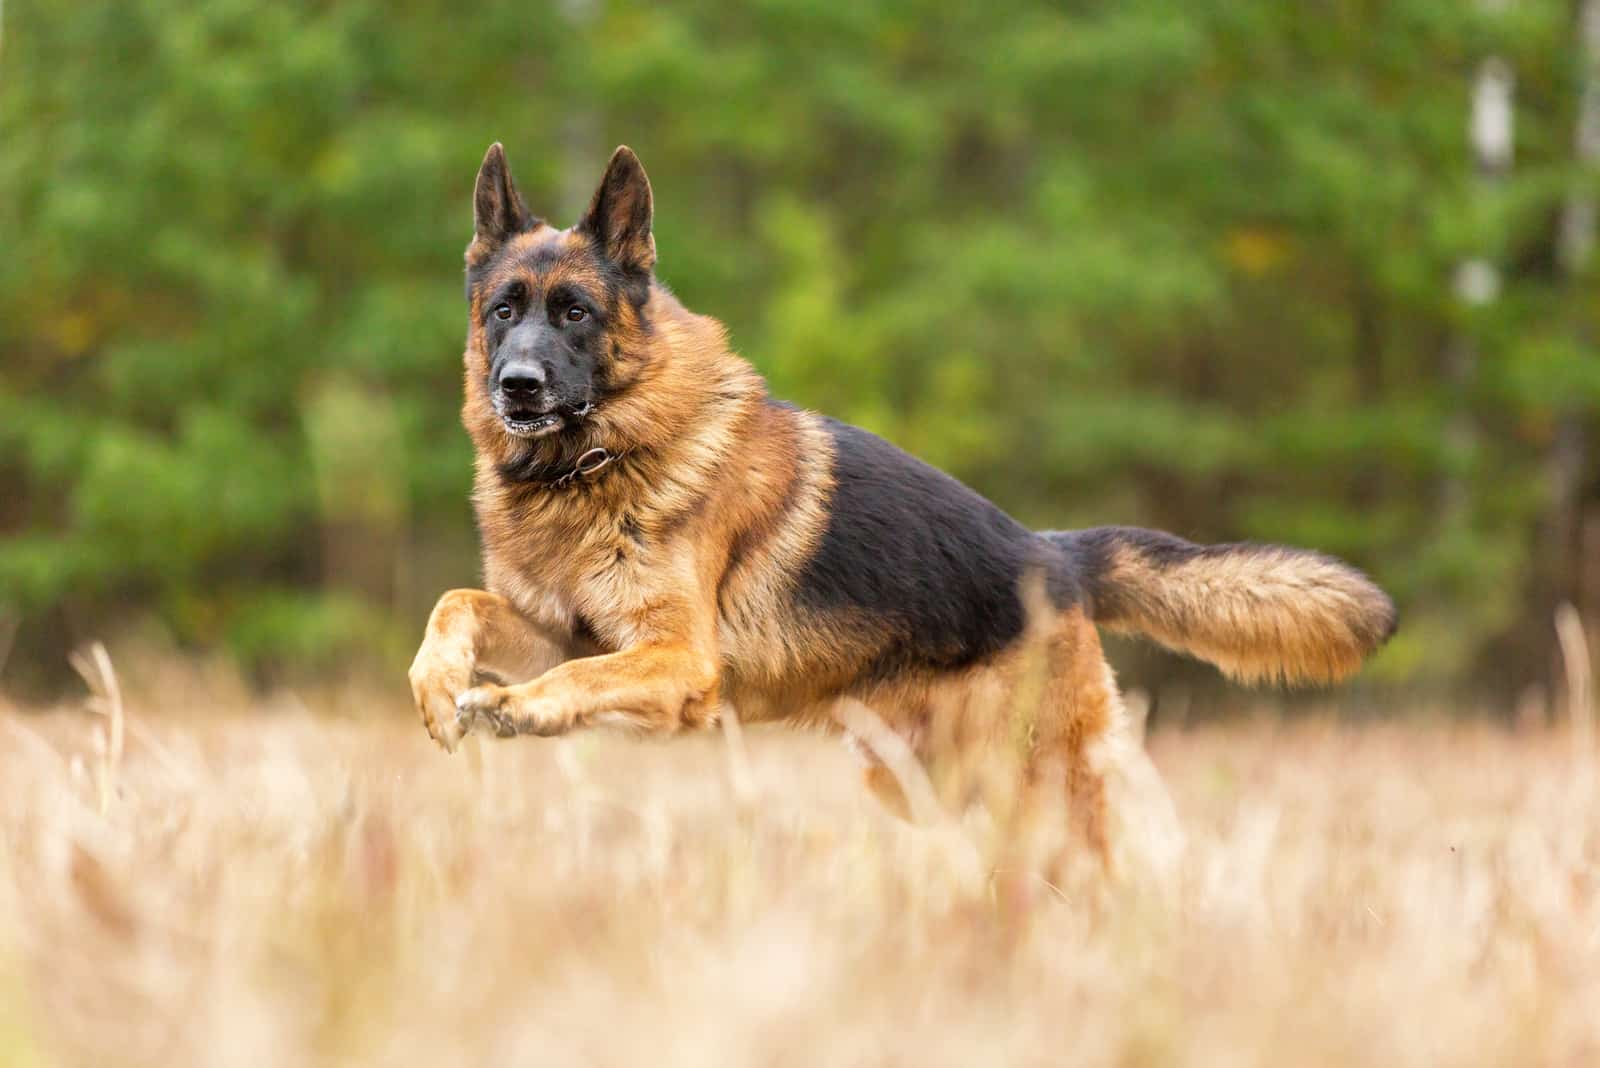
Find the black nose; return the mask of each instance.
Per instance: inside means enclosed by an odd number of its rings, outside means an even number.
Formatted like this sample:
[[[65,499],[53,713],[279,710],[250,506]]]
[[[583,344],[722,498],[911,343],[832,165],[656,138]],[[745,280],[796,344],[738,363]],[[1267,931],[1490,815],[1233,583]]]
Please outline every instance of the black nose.
[[[506,395],[520,395],[531,394],[542,388],[545,383],[545,375],[542,367],[533,362],[517,362],[508,364],[502,368],[497,380],[497,387]]]

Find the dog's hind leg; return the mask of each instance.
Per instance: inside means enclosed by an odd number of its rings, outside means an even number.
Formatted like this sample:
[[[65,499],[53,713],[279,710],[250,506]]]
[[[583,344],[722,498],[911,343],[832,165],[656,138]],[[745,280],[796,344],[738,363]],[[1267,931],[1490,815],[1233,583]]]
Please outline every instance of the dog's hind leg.
[[[1094,627],[1082,613],[1073,609],[1062,617],[1060,630],[1049,638],[1048,680],[1033,727],[1027,774],[1030,790],[1064,793],[1074,840],[1117,878],[1169,882],[1182,849],[1182,835],[1164,786],[1133,732]]]

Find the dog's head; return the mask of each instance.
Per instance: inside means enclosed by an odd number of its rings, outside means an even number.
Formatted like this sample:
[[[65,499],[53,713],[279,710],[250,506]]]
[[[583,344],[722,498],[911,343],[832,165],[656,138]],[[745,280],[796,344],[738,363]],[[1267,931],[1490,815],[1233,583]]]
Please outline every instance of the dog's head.
[[[502,147],[497,142],[487,151],[477,177],[474,199],[474,236],[466,254],[470,321],[466,354],[468,426],[484,433],[496,425],[514,440],[503,442],[507,449],[550,438],[550,446],[579,445],[595,434],[594,422],[612,398],[629,387],[645,369],[649,359],[647,307],[655,259],[651,186],[637,157],[626,146],[616,149],[585,215],[571,229],[559,230],[532,215],[515,187]]]

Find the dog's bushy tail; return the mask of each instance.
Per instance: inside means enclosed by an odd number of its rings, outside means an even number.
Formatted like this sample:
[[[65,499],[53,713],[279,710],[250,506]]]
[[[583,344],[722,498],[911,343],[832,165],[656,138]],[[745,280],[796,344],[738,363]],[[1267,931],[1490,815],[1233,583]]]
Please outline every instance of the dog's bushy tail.
[[[1079,531],[1045,533],[1044,537],[1066,554],[1064,563],[1086,588],[1094,621],[1111,630],[1141,634],[1169,648],[1201,658],[1241,681],[1326,682],[1349,676],[1394,633],[1398,620],[1392,600],[1360,571],[1338,560],[1318,553],[1280,546],[1240,543],[1200,546],[1163,532],[1124,527],[1103,527]]]

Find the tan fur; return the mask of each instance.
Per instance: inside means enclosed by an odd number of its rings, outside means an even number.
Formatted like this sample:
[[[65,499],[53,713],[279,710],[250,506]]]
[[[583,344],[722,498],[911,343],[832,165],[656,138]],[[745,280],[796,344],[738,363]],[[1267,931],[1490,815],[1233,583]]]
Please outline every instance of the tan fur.
[[[834,439],[814,414],[766,403],[764,385],[751,367],[731,352],[719,322],[690,312],[660,285],[651,285],[641,314],[625,299],[605,310],[606,390],[580,426],[557,437],[528,439],[509,433],[489,398],[483,295],[514,281],[536,296],[559,284],[601,287],[590,229],[556,230],[525,215],[497,145],[487,155],[476,200],[480,231],[466,254],[476,280],[464,364],[463,421],[476,449],[474,506],[482,539],[485,590],[452,590],[439,600],[410,673],[414,695],[428,732],[448,751],[471,729],[550,735],[601,723],[660,733],[710,725],[732,708],[742,718],[835,728],[841,701],[863,703],[926,764],[938,795],[954,806],[980,797],[1026,832],[1013,836],[1028,865],[1050,852],[1049,832],[1063,826],[1037,817],[1069,805],[1078,842],[1114,868],[1140,811],[1171,823],[1171,806],[1126,724],[1122,705],[1085,606],[1056,608],[1038,582],[1025,589],[1029,623],[1023,635],[981,661],[958,669],[902,668],[884,675],[885,654],[907,637],[865,610],[805,608],[794,587],[826,531],[834,485]],[[1294,677],[1329,677],[1352,669],[1367,641],[1347,619],[1364,594],[1337,570],[1310,568],[1303,558],[1198,561],[1161,570],[1131,550],[1118,555],[1101,579],[1117,587],[1134,626],[1249,678],[1281,670]],[[626,220],[648,219],[649,190],[635,159],[619,149],[594,207]],[[503,467],[533,461],[548,467],[592,448],[608,450],[609,464],[565,486],[501,477]],[[653,263],[654,241],[612,228],[605,254]],[[868,784],[895,805],[898,786],[881,768],[868,770]],[[509,237],[492,224],[509,214],[523,228]]]
[[[1114,555],[1103,582],[1116,589],[1120,611],[1116,619],[1102,621],[1109,629],[1138,632],[1171,648],[1205,659],[1240,681],[1328,682],[1347,677],[1384,641],[1393,625],[1392,607],[1385,595],[1360,573],[1338,561],[1311,553],[1269,546],[1253,546],[1203,555],[1183,562],[1156,564],[1135,547],[1123,546]]]
[[[1092,626],[1079,609],[1057,614],[1046,606],[1027,637],[991,661],[949,674],[914,674],[850,685],[893,637],[879,621],[843,615],[811,616],[794,608],[792,582],[823,534],[831,490],[832,440],[813,414],[765,405],[760,380],[727,346],[720,324],[689,312],[658,288],[645,311],[654,328],[624,341],[632,390],[593,414],[584,443],[606,446],[622,456],[602,478],[562,491],[508,484],[496,477],[496,467],[529,445],[507,433],[488,400],[483,335],[473,328],[465,356],[463,421],[478,448],[475,505],[484,545],[485,591],[453,590],[440,600],[412,670],[413,688],[428,731],[448,749],[477,722],[499,733],[554,734],[601,722],[661,733],[710,724],[726,704],[748,720],[775,719],[836,729],[832,711],[841,697],[858,698],[879,713],[927,761],[951,804],[984,792],[1026,812],[1028,796],[1069,796],[1080,832],[1095,854],[1110,858],[1103,768],[1096,764],[1094,743],[1112,730],[1121,715]],[[561,248],[581,238],[542,227],[517,239],[523,246]],[[564,661],[514,686],[480,682],[483,670],[515,678],[553,659]],[[557,256],[545,275],[522,281],[542,287],[570,268]],[[869,783],[893,800],[892,782],[869,770]],[[1010,782],[985,781],[1009,766]]]

